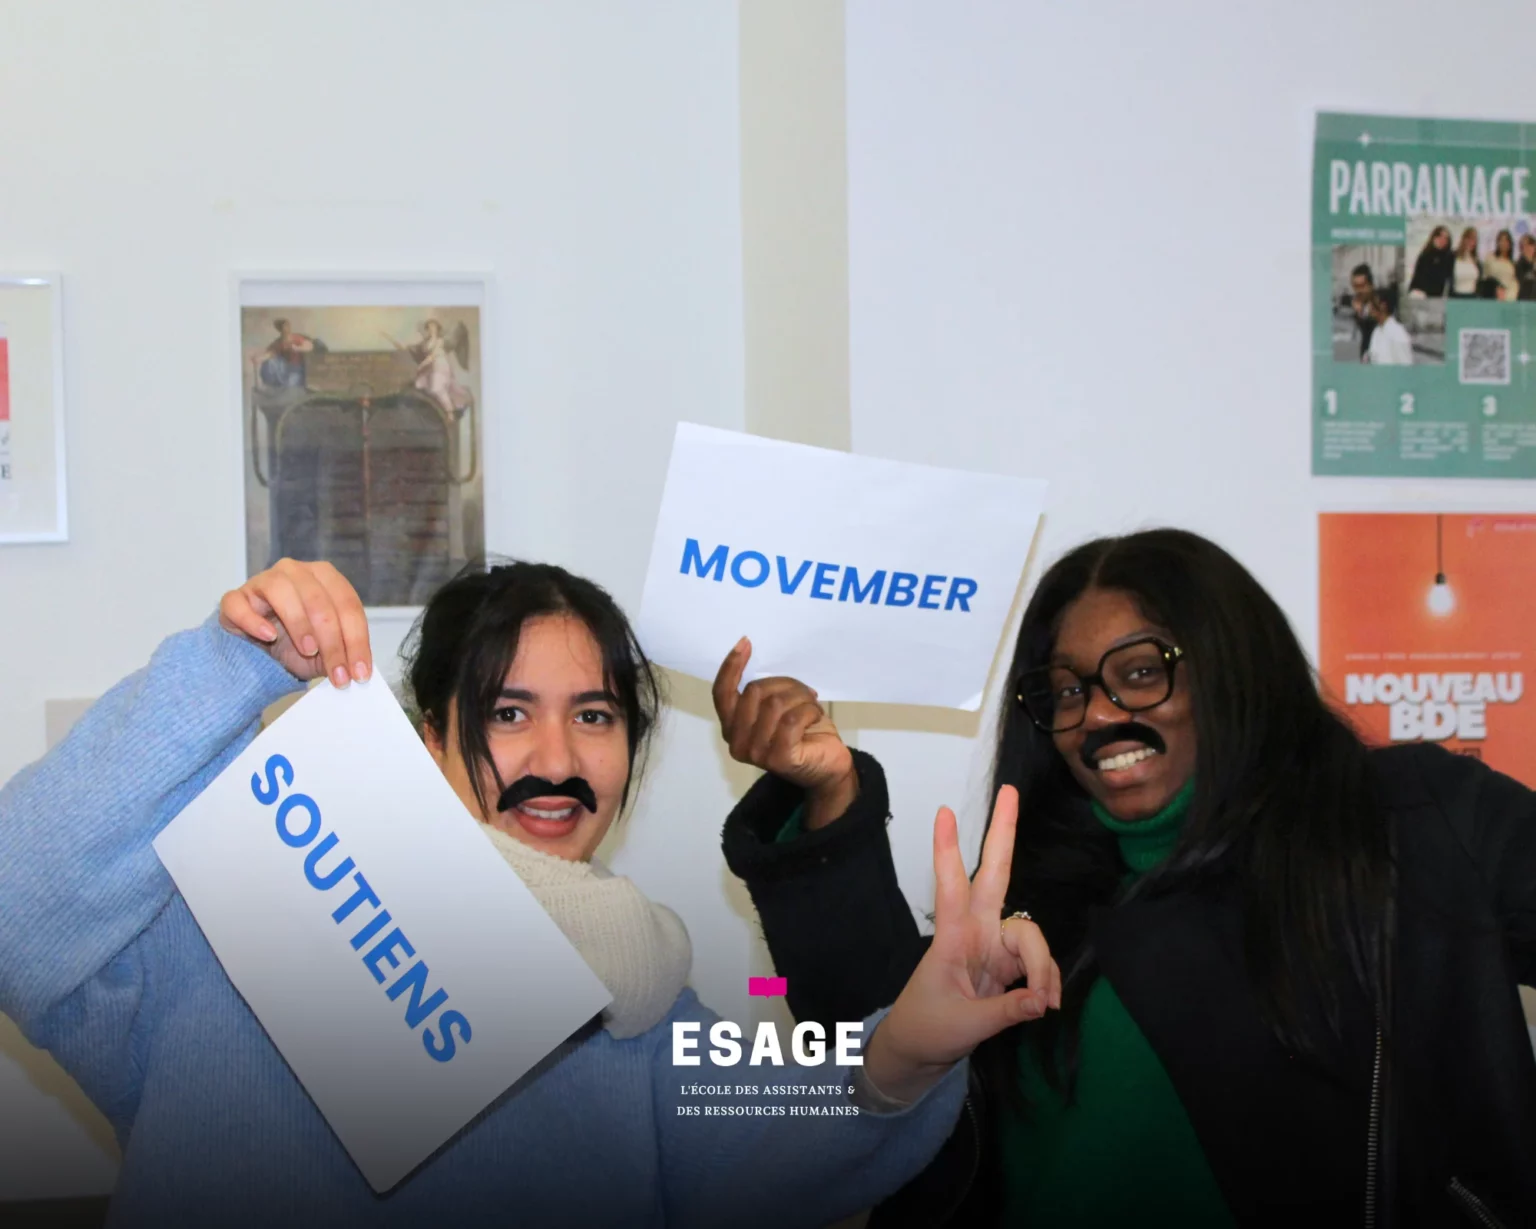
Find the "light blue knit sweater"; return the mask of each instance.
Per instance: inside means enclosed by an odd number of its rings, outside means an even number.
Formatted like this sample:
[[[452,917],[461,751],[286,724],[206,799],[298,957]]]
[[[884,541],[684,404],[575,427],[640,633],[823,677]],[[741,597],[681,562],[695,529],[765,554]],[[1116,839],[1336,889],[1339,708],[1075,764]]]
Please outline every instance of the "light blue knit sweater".
[[[915,1105],[898,1114],[849,1117],[679,1117],[685,1083],[846,1083],[844,1068],[673,1068],[671,1021],[700,1021],[704,1038],[716,1017],[685,990],[665,1021],[644,1035],[620,1042],[601,1029],[581,1034],[494,1104],[390,1194],[373,1194],[226,976],[151,847],[151,839],[250,741],[262,708],[297,685],[280,666],[212,621],[162,643],[148,666],[111,689],[48,757],[18,773],[0,792],[0,1002],[32,1042],[51,1051],[113,1123],[125,1151],[112,1209],[112,1224],[255,1226],[676,1226],[821,1225],[878,1201],[926,1165],[954,1125],[964,1094],[963,1063]]]

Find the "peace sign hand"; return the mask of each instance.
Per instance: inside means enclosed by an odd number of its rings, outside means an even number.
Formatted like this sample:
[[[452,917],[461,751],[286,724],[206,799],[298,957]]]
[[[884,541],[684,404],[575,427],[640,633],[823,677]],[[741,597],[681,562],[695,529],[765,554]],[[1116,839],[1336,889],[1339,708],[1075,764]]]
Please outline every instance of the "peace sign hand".
[[[1041,928],[1031,919],[1014,915],[1002,920],[997,926],[983,928],[978,938],[985,941],[985,953],[981,961],[987,993],[995,994],[1023,978],[1035,996],[1040,1016],[1048,1008],[1061,1008],[1061,975]],[[1000,914],[1007,896],[1018,807],[1018,795],[1015,787],[1005,786],[999,790],[976,878],[970,887],[974,909],[988,909]],[[994,840],[1001,826],[1006,828],[1006,843]]]
[[[955,1062],[983,1041],[1013,1024],[1041,1017],[1049,1005],[1059,1005],[1059,976],[1036,926],[1027,934],[1018,921],[1011,924],[1014,936],[1002,935],[999,920],[1010,872],[1018,805],[1017,791],[1007,785],[1000,790],[975,881],[968,880],[959,849],[955,815],[942,807],[935,822],[936,926],[933,941],[889,1013],[872,1035],[865,1060],[866,1076],[883,1093],[899,1100],[915,1100]],[[1008,985],[1030,972],[1034,989],[1006,990]]]

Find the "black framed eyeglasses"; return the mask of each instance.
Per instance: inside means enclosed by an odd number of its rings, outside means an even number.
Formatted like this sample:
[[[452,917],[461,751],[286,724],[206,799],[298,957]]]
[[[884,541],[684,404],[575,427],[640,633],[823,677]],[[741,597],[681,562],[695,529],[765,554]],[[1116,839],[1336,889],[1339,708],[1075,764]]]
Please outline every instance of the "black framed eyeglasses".
[[[1129,713],[1143,712],[1167,702],[1173,691],[1176,668],[1184,655],[1182,649],[1150,636],[1111,649],[1103,655],[1094,674],[1083,677],[1064,665],[1048,665],[1023,672],[1017,681],[1016,698],[1036,726],[1047,733],[1060,733],[1079,727],[1086,717],[1091,688],[1097,685],[1114,705]]]

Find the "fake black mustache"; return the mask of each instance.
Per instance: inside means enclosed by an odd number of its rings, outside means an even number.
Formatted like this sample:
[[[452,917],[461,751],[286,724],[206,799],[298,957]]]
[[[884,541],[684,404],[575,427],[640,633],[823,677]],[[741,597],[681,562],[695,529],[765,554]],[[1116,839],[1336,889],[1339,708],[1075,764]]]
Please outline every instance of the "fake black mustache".
[[[535,798],[547,798],[564,797],[576,801],[591,813],[596,813],[597,801],[591,786],[583,778],[574,777],[557,784],[536,776],[524,776],[504,789],[498,800],[497,812],[504,812]]]
[[[1096,757],[1103,748],[1114,743],[1123,741],[1138,742],[1159,753],[1166,752],[1166,746],[1160,734],[1149,726],[1133,720],[1094,730],[1086,735],[1079,753],[1082,763],[1091,770],[1096,769]]]

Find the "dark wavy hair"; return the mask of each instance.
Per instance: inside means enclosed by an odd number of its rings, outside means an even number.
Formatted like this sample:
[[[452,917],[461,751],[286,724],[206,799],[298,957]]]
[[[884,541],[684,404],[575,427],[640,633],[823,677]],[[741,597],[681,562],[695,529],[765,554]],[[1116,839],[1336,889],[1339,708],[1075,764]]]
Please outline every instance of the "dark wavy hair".
[[[992,792],[1006,783],[1020,790],[1020,812],[1007,909],[1028,909],[1041,926],[1065,976],[1062,1010],[1002,1034],[979,1056],[1010,1089],[1019,1082],[1002,1074],[1023,1041],[1038,1046],[1044,1072],[1059,1088],[1074,1083],[1082,1008],[1097,970],[1088,936],[1089,909],[1223,879],[1235,882],[1242,905],[1246,969],[1266,1023],[1287,1050],[1315,1057],[1340,1029],[1340,986],[1352,979],[1378,1008],[1385,1003],[1392,862],[1387,823],[1373,790],[1365,745],[1321,697],[1314,672],[1281,609],[1245,568],[1217,544],[1185,530],[1159,529],[1084,543],[1054,564],[1043,576],[1023,615],[1000,719]],[[1049,661],[1066,608],[1091,588],[1124,592],[1183,649],[1197,738],[1195,784],[1186,825],[1170,858],[1126,888],[1127,869],[1114,836],[1098,822],[1050,736],[1034,726],[1013,695],[1012,678]]]
[[[621,800],[621,813],[642,773],[663,699],[659,675],[643,652],[623,611],[603,587],[555,565],[517,561],[474,561],[435,592],[414,625],[402,651],[415,719],[446,739],[450,712],[458,713],[458,744],[482,811],[488,808],[481,781],[487,767],[499,790],[504,787],[489,750],[486,726],[498,703],[505,675],[515,658],[521,631],[528,619],[567,614],[583,622],[595,640],[602,656],[605,686],[625,720],[630,769]]]

